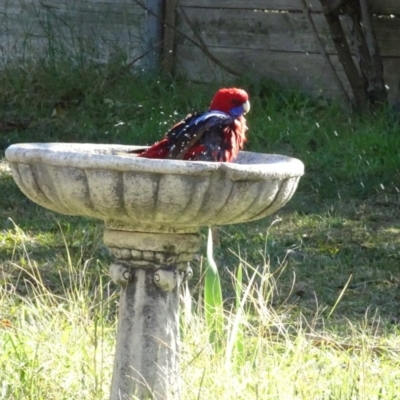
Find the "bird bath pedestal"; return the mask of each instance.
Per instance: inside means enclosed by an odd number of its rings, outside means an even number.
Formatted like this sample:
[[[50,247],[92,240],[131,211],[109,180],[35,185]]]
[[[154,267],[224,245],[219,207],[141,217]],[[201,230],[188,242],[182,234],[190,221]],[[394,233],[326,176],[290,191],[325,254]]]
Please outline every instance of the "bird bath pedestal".
[[[234,163],[194,162],[138,158],[124,153],[135,147],[129,146],[55,143],[11,145],[5,152],[15,181],[24,194],[33,201],[46,208],[63,214],[87,216],[101,219],[105,222],[104,241],[115,258],[110,268],[110,277],[122,287],[119,308],[118,331],[110,400],[130,399],[135,396],[140,399],[179,399],[179,286],[191,273],[188,263],[199,249],[200,244],[197,232],[200,226],[240,223],[262,218],[278,210],[291,198],[304,171],[304,166],[299,160],[283,156],[241,152]]]

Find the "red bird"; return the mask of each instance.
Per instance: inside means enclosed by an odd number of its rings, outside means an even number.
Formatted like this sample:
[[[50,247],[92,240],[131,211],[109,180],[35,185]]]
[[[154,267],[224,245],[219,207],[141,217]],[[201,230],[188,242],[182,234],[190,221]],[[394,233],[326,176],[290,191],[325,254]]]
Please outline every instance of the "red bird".
[[[205,161],[216,161],[229,162],[234,160],[246,141],[246,134],[247,128],[244,116],[250,109],[248,95],[244,90],[236,88],[222,88],[214,95],[208,111],[190,114],[182,121],[173,126],[161,141],[157,142],[147,149],[142,151],[137,157],[168,159],[175,159]]]

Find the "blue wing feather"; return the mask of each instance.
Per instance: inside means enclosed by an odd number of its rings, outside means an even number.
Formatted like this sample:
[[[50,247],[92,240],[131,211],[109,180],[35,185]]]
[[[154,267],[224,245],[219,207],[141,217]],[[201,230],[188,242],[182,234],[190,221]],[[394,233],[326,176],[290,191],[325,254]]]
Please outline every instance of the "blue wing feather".
[[[232,117],[230,115],[220,111],[208,111],[197,115],[195,119],[194,118],[193,123],[197,125],[197,124],[212,120],[216,122],[224,122],[228,120],[232,121]]]
[[[189,115],[182,121],[175,125],[166,135],[167,143],[165,144],[169,147],[167,158],[172,158],[176,159],[183,158],[188,151],[196,146],[203,144],[207,141],[207,145],[213,143],[214,143],[213,147],[219,146],[222,142],[223,138],[223,129],[234,122],[234,120],[229,114],[219,111],[208,111],[206,112]],[[211,151],[211,146],[209,150]]]
[[[174,126],[166,135],[166,137],[172,137],[177,138],[183,134],[205,124],[211,127],[215,125],[222,124],[228,124],[234,121],[233,120],[232,117],[228,114],[218,111],[207,111],[207,112],[192,114],[188,116],[182,121]]]

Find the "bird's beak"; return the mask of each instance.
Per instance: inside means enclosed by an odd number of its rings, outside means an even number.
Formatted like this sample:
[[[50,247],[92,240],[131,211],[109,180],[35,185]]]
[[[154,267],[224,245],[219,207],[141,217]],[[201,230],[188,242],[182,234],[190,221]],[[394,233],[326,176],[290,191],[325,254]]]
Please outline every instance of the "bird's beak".
[[[244,114],[248,113],[250,110],[250,104],[248,100],[243,104],[243,106]]]

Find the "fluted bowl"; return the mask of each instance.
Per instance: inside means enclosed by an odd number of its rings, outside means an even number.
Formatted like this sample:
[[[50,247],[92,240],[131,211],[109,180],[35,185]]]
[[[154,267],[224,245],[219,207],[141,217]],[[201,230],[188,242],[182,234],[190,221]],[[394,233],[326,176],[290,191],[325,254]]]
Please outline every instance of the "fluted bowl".
[[[199,226],[233,224],[259,219],[271,214],[286,204],[295,192],[298,182],[304,171],[304,164],[296,159],[280,155],[241,152],[234,163],[195,162],[175,160],[163,160],[139,158],[128,153],[134,146],[63,143],[29,143],[12,145],[5,152],[15,181],[21,190],[29,199],[50,210],[64,214],[87,216],[104,220],[107,226],[119,229],[131,229],[149,231],[196,231]]]

